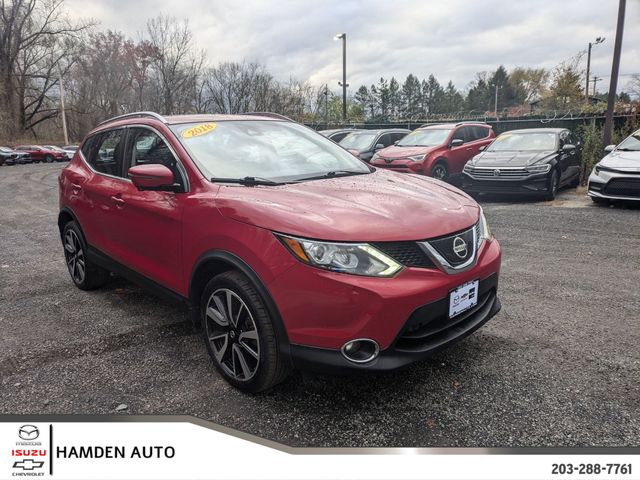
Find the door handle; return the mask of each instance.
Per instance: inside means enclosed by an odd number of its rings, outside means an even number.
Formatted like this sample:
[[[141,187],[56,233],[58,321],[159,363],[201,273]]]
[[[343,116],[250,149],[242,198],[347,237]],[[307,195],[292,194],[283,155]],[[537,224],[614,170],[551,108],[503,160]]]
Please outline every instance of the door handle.
[[[120,194],[116,194],[118,195],[111,196],[112,201],[113,201],[117,208],[121,208],[124,206],[125,202],[120,196]]]

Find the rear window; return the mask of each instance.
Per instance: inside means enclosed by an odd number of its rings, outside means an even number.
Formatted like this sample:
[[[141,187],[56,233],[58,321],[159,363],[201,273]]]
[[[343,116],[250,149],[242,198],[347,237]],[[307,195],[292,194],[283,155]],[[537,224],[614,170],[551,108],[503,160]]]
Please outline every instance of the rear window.
[[[122,176],[123,156],[123,151],[124,129],[117,129],[99,133],[88,138],[84,143],[81,150],[84,157],[91,167],[98,172],[113,176]]]

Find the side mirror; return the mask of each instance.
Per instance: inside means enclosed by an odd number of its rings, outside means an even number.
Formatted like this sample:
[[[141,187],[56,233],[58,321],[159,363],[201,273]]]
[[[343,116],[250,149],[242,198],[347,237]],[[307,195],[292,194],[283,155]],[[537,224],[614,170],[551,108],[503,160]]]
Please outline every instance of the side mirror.
[[[572,144],[565,144],[562,148],[563,151],[568,152],[574,151],[576,148],[576,146]]]
[[[464,141],[461,139],[454,139],[450,142],[450,146],[451,148],[460,146],[464,144]]]
[[[377,150],[375,151],[385,148],[384,144],[380,144],[380,143],[375,145],[374,150]]]
[[[483,145],[479,147],[479,151],[484,151],[486,149],[487,145]]]
[[[400,140],[398,140],[394,142],[394,145],[397,145],[398,144]]]
[[[140,190],[171,191],[176,191],[174,183],[174,176],[170,169],[163,165],[159,164],[149,164],[145,165],[140,165],[132,167],[128,170],[128,176],[136,187]]]
[[[616,145],[609,145],[604,148],[604,151],[608,153],[613,151],[615,149]]]

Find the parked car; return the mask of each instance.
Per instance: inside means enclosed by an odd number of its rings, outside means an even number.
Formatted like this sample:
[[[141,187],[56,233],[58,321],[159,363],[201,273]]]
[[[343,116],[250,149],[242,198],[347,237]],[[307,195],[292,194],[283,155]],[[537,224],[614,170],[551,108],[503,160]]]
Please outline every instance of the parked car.
[[[613,200],[627,200],[640,201],[640,130],[637,130],[618,145],[609,145],[604,150],[610,153],[594,166],[588,181],[588,194],[594,202],[601,203]]]
[[[27,153],[15,151],[12,148],[0,146],[0,165],[4,164],[9,165],[21,164],[30,163],[31,159]]]
[[[344,137],[339,143],[344,148],[348,150],[362,160],[369,162],[376,152],[395,143],[411,132],[407,129],[380,129],[378,130],[363,130],[351,133]]]
[[[348,128],[346,129],[336,129],[322,130],[317,133],[319,133],[332,140],[338,144],[343,138],[349,134],[354,132],[361,131],[360,129]]]
[[[43,148],[64,154],[64,158],[56,158],[57,161],[62,161],[69,160],[73,155],[61,147],[50,145],[44,145]]]
[[[36,164],[41,161],[48,163],[51,163],[55,161],[63,161],[67,159],[66,153],[57,148],[55,150],[50,148],[34,145],[21,145],[14,148],[17,151],[26,152]]]
[[[200,323],[209,355],[224,378],[240,389],[253,392],[266,389],[284,379],[291,367],[332,372],[390,370],[420,359],[472,333],[500,310],[497,292],[501,253],[479,205],[458,189],[415,176],[401,176],[366,165],[327,138],[278,114],[162,116],[146,112],[122,116],[102,123],[87,135],[79,152],[61,172],[59,179],[60,210],[58,223],[69,273],[76,286],[86,291],[103,285],[114,271],[189,305],[195,322]]]
[[[464,123],[444,124],[424,126],[415,130],[394,145],[377,152],[371,163],[376,167],[392,169],[396,171],[428,175],[441,180],[455,180],[459,177],[466,162],[479,152],[481,148],[487,145],[495,138],[495,134],[489,125],[482,123]]]
[[[67,145],[61,147],[67,154],[68,158],[71,159],[78,149],[80,147],[77,145]]]
[[[550,200],[554,199],[559,189],[565,186],[575,187],[579,184],[581,168],[580,151],[580,142],[569,130],[558,128],[540,128],[509,131],[501,134],[483,151],[468,162],[464,169],[463,190],[473,193],[518,193],[541,194]]]

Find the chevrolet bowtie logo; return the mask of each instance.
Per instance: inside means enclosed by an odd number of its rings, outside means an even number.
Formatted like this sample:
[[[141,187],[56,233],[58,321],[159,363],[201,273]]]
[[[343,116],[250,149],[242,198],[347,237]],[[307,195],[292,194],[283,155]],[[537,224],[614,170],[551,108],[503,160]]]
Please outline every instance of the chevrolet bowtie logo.
[[[14,468],[20,468],[24,470],[33,470],[37,468],[41,468],[45,462],[41,461],[35,461],[31,459],[24,459],[26,460],[18,461],[14,462],[13,467]]]

